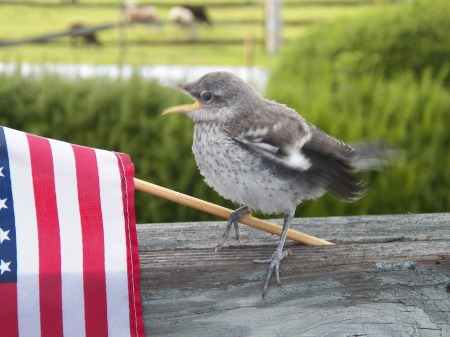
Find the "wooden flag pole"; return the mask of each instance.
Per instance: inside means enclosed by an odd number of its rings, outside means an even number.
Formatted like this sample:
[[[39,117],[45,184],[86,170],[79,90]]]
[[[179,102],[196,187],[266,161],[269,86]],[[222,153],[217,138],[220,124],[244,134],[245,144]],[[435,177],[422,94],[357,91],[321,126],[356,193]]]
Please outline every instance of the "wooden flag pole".
[[[135,189],[190,207],[227,219],[228,219],[233,211],[230,209],[202,200],[147,182],[136,178],[134,178]],[[278,225],[253,217],[250,215],[246,215],[238,221],[249,226],[255,228],[280,236],[281,234],[282,227]],[[290,229],[289,230],[287,236],[288,239],[304,244],[311,245],[334,245],[334,243]]]

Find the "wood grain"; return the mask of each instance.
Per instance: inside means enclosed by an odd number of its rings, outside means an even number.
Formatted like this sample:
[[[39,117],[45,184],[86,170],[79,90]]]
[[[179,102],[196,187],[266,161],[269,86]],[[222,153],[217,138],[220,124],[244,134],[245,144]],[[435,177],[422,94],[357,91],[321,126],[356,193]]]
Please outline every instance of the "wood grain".
[[[292,228],[336,243],[336,246],[307,246],[288,241],[285,247],[293,252],[281,265],[281,287],[273,280],[265,299],[260,295],[268,266],[251,263],[253,259],[270,257],[276,247],[278,237],[241,225],[241,244],[230,238],[229,245],[215,254],[214,247],[219,242],[225,228],[225,222],[157,224],[138,225],[141,265],[141,290],[147,336],[450,336],[450,214],[432,214],[317,218],[294,219]]]

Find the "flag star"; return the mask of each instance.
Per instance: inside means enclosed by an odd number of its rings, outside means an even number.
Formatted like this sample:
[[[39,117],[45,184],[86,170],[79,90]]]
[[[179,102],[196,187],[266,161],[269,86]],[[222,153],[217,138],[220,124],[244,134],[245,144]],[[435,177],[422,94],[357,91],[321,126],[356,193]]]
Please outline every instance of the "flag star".
[[[7,198],[3,199],[0,199],[0,210],[3,208],[9,208],[6,206],[6,202]]]
[[[0,275],[1,275],[6,271],[12,272],[11,271],[11,269],[10,271],[9,266],[11,262],[6,262],[2,260],[0,260]]]
[[[0,167],[0,177],[4,177],[2,170],[3,170],[3,167]]]
[[[3,243],[4,240],[10,240],[10,238],[8,236],[8,232],[9,234],[10,230],[4,231],[0,228],[0,244]]]

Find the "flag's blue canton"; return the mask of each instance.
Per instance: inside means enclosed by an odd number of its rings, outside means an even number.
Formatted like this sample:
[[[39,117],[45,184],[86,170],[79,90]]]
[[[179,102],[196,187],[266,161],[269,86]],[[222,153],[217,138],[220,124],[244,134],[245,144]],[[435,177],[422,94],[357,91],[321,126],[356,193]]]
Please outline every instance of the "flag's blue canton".
[[[17,282],[17,259],[16,236],[14,211],[11,184],[10,168],[6,141],[3,127],[0,127],[0,283],[12,283]]]

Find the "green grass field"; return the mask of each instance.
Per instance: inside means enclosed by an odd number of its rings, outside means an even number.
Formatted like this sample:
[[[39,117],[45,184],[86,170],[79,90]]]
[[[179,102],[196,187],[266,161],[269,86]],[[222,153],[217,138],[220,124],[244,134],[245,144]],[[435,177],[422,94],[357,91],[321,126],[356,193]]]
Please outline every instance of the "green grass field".
[[[125,49],[119,47],[120,33],[118,28],[99,32],[97,36],[103,45],[99,47],[87,46],[71,47],[69,37],[58,38],[49,43],[39,44],[30,44],[0,48],[0,62],[46,62],[108,64],[126,64],[141,65],[162,64],[203,65],[236,65],[251,64],[270,67],[273,58],[266,55],[262,42],[264,38],[264,27],[262,23],[264,18],[264,1],[254,1],[252,5],[243,7],[215,6],[208,8],[208,13],[212,21],[251,20],[255,23],[230,25],[217,24],[212,27],[200,27],[197,41],[213,40],[218,41],[230,40],[242,42],[231,44],[169,44],[168,42],[182,40],[182,32],[176,27],[166,23],[169,8],[164,0],[152,1],[158,9],[160,19],[164,23],[159,34],[150,26],[138,25],[125,30],[127,45]],[[66,31],[71,24],[78,22],[91,26],[118,22],[120,17],[119,9],[112,0],[78,0],[79,6],[37,6],[0,4],[1,17],[0,24],[0,41],[15,40],[51,33]],[[311,20],[318,22],[342,16],[356,15],[373,7],[368,1],[366,5],[300,6],[284,5],[282,13],[283,19],[288,21]],[[310,26],[306,25],[285,25],[283,29],[283,38],[288,41],[302,34]],[[182,3],[204,4],[216,4],[225,2],[220,0],[201,1],[197,0],[189,0]],[[249,38],[260,41],[251,48],[242,41]],[[82,6],[94,3],[112,4],[110,6]],[[60,0],[47,0],[46,3],[60,4]],[[233,0],[226,3],[242,3],[244,0]],[[253,50],[252,54],[247,53],[249,49]],[[29,1],[38,4],[38,0]]]

